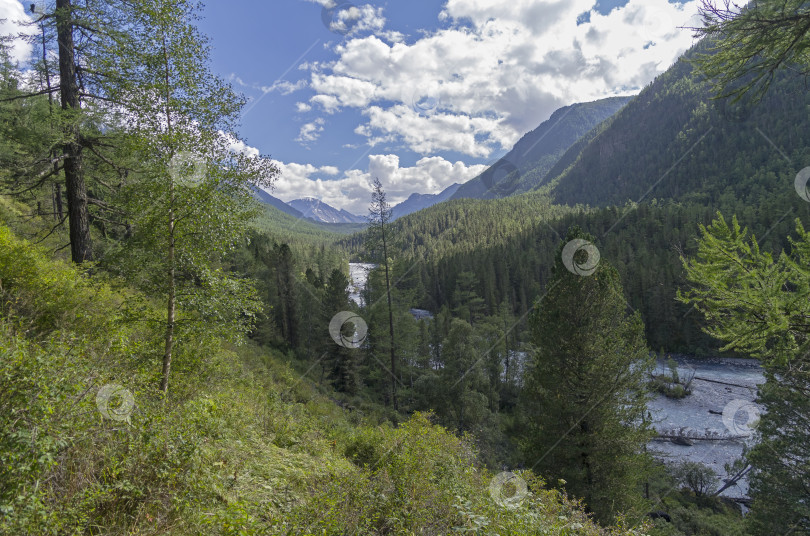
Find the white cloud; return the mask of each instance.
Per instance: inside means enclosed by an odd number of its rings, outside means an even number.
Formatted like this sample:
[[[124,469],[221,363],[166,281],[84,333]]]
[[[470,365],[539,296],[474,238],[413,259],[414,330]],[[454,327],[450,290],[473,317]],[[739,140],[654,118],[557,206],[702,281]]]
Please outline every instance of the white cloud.
[[[308,83],[304,78],[294,83],[286,80],[279,80],[275,82],[270,86],[263,86],[260,88],[262,92],[267,93],[275,91],[279,91],[283,95],[288,95],[303,88],[307,87]]]
[[[295,139],[301,143],[306,143],[315,141],[319,138],[321,133],[324,129],[325,120],[321,118],[317,118],[315,121],[305,124],[301,127],[298,138]]]
[[[438,193],[455,182],[462,183],[481,173],[487,167],[483,165],[467,165],[460,161],[452,163],[439,156],[421,158],[413,167],[400,167],[398,155],[369,155],[368,171],[348,170],[341,178],[325,179],[324,176],[335,176],[340,172],[333,166],[316,167],[310,164],[284,163],[275,161],[281,172],[271,193],[284,201],[305,197],[315,197],[337,208],[342,208],[359,215],[366,215],[370,198],[372,179],[379,178],[385,189],[390,203],[394,205],[405,200],[412,192],[429,193]]]
[[[340,110],[340,105],[339,101],[337,97],[330,95],[320,94],[311,98],[310,102],[314,104],[320,105],[325,113],[332,114]]]
[[[329,29],[343,35],[350,35],[362,32],[372,32],[381,31],[385,24],[385,19],[382,14],[383,10],[381,7],[377,7],[367,4],[356,6],[347,3],[336,6],[331,13],[332,17]]]
[[[309,104],[301,102],[297,102],[296,104],[296,108],[299,113],[302,113],[307,112],[311,110],[311,106]]]
[[[0,36],[16,36],[21,33],[28,34],[33,34],[38,33],[38,28],[24,25],[32,20],[21,3],[15,0],[0,0]],[[23,63],[29,59],[32,49],[31,45],[19,39],[15,39],[11,44],[10,56],[13,62],[18,62]]]
[[[348,39],[334,48],[337,58],[333,63],[310,63],[311,87],[317,94],[309,100],[331,114],[343,108],[360,108],[367,120],[355,131],[369,138],[369,143],[394,136],[413,151],[425,155],[450,150],[477,157],[490,156],[494,151],[511,147],[518,138],[547,118],[556,108],[567,104],[638,91],[672,64],[693,42],[691,32],[677,27],[694,25],[698,0],[676,5],[666,0],[633,0],[603,16],[595,10],[595,0],[447,0],[441,15],[451,26],[428,33],[410,43],[388,39],[390,44],[373,35]],[[589,23],[577,24],[578,16],[587,12],[591,18]]]
[[[223,133],[225,132],[220,131],[227,141],[229,150],[235,153],[240,153],[252,158],[259,157],[261,152],[257,148],[250,146],[240,139],[235,138],[233,135]]]

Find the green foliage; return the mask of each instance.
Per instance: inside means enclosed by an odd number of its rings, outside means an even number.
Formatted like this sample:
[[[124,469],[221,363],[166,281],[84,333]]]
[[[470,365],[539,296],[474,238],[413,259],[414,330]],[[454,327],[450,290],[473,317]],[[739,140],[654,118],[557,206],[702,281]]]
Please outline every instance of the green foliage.
[[[773,82],[775,74],[781,67],[788,67],[806,73],[810,63],[810,10],[803,0],[778,1],[766,0],[747,4],[742,7],[731,4],[719,5],[712,1],[704,2],[701,12],[704,27],[697,28],[698,35],[706,37],[712,44],[712,54],[699,56],[696,62],[704,74],[716,83],[719,97],[730,96],[736,100],[746,98],[755,101],[763,97]]]
[[[717,476],[714,470],[697,462],[683,462],[677,466],[674,472],[674,476],[679,483],[692,491],[696,496],[701,497],[713,494],[717,486]]]
[[[657,373],[651,373],[648,385],[651,391],[658,392],[670,398],[677,399],[683,398],[691,394],[691,384],[694,378],[694,370],[686,377],[682,379],[679,374],[677,362],[669,356],[666,362],[666,367],[669,372]]]
[[[475,468],[475,451],[468,439],[457,438],[429,422],[428,416],[417,413],[399,428],[383,427],[353,439],[348,451],[363,468],[333,480],[321,482],[310,502],[292,509],[291,516],[276,523],[271,533],[298,534],[414,534],[419,533],[446,534],[453,532],[480,534],[531,534],[540,531],[545,534],[598,534],[602,533],[577,507],[558,492],[543,489],[543,482],[527,472],[521,474],[529,483],[529,493],[514,507],[499,506],[491,497],[487,489],[490,475]],[[629,534],[633,531],[616,531]]]
[[[810,429],[806,426],[810,413],[810,381],[808,353],[810,338],[806,322],[810,292],[810,235],[797,219],[796,228],[797,238],[790,238],[791,250],[782,252],[777,258],[760,250],[757,240],[738,224],[735,217],[729,226],[721,214],[709,227],[702,227],[698,253],[694,258],[683,260],[691,287],[679,294],[679,299],[693,305],[707,317],[706,329],[727,346],[759,357],[766,371],[766,384],[760,388],[760,402],[766,406],[758,427],[759,442],[746,456],[755,469],[750,482],[753,504],[749,521],[755,533],[777,533],[795,530],[808,530],[810,496],[805,484],[810,478]]]
[[[652,432],[644,418],[648,396],[644,380],[652,364],[643,336],[643,325],[638,314],[628,315],[617,272],[603,258],[592,275],[584,276],[573,273],[563,266],[562,244],[558,252],[554,278],[531,316],[532,340],[536,348],[525,374],[521,414],[526,426],[521,445],[528,463],[549,478],[563,479],[567,482],[566,489],[576,496],[581,497],[598,518],[606,521],[623,512],[634,518],[644,514],[638,490],[647,472],[650,460],[642,451]],[[576,227],[566,235],[566,242],[576,239],[593,240]]]
[[[719,497],[698,496],[691,490],[680,488],[681,484],[672,473],[678,471],[678,466],[665,470],[657,471],[650,480],[649,488],[653,511],[664,512],[670,516],[670,523],[661,517],[653,521],[654,526],[649,531],[652,536],[691,536],[695,535],[718,536],[741,536],[752,534],[745,528],[745,520],[738,506],[732,501]],[[703,472],[705,468],[693,467],[696,472]]]
[[[126,317],[109,314],[119,306],[124,295],[64,264],[47,260],[44,254],[2,229],[0,279],[5,282],[0,355],[0,471],[0,532],[19,534],[212,534],[383,533],[468,531],[478,522],[482,533],[604,534],[578,507],[525,472],[531,492],[515,512],[494,503],[487,491],[491,475],[479,468],[471,437],[459,438],[418,414],[397,428],[351,414],[312,390],[310,383],[282,364],[278,356],[249,345],[235,355],[214,338],[198,342],[195,368],[178,369],[171,406],[163,403],[153,381],[156,371],[147,362],[157,356],[148,349],[160,340],[160,330],[131,324]],[[133,394],[135,407],[127,421],[111,421],[101,417],[94,399],[100,385],[116,381]],[[42,298],[96,319],[88,323],[62,322],[52,310],[18,306],[32,289],[44,289]],[[31,268],[23,269],[7,260],[24,252]],[[80,301],[88,292],[96,294],[96,302]],[[41,325],[36,336],[25,325]],[[157,306],[144,298],[144,307]],[[634,533],[616,528],[615,534]]]
[[[709,227],[700,226],[701,238],[696,257],[690,260],[683,259],[688,279],[694,283],[693,287],[677,295],[681,301],[694,305],[708,319],[707,332],[726,343],[723,349],[733,349],[760,357],[767,363],[785,364],[790,356],[806,352],[803,347],[809,342],[802,329],[810,304],[805,297],[810,296],[810,280],[806,262],[810,257],[810,234],[805,231],[800,221],[796,220],[799,241],[790,240],[794,248],[792,256],[783,251],[775,262],[772,255],[761,250],[755,236],[749,238],[747,228],[742,230],[735,216],[729,226],[719,213]]]
[[[498,198],[523,193],[534,189],[538,186],[556,175],[549,177],[548,173],[566,152],[567,149],[600,123],[612,115],[629,101],[629,97],[611,97],[591,102],[578,103],[558,109],[545,121],[539,126],[525,135],[515,144],[514,148],[480,175],[461,185],[451,199],[472,198]]]

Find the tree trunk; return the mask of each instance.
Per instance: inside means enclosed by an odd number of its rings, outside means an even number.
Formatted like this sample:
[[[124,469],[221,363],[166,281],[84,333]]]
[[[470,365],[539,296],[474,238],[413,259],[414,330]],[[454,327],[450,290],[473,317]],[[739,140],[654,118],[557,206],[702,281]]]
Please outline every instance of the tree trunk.
[[[171,366],[174,339],[173,341],[176,308],[175,297],[175,273],[174,258],[175,254],[174,235],[174,218],[173,211],[170,207],[169,216],[169,240],[168,259],[169,265],[167,282],[169,286],[169,293],[167,307],[166,339],[160,388],[166,394],[168,390],[168,382]],[[170,185],[171,190],[170,195],[173,196],[173,185]]]
[[[166,337],[165,350],[163,360],[162,376],[160,388],[164,393],[168,393],[168,383],[173,352],[176,304],[175,259],[175,237],[174,232],[175,228],[174,205],[175,200],[174,177],[169,173],[168,239],[167,264],[168,262],[167,279],[168,291]],[[170,110],[171,94],[169,82],[169,63],[168,52],[164,34],[163,41],[163,48],[166,90],[166,111],[167,131],[171,140],[172,128],[172,123]],[[174,155],[173,147],[169,152],[170,160]]]
[[[66,129],[68,139],[63,148],[65,155],[64,166],[72,261],[77,263],[93,260],[86,186],[84,181],[79,127],[74,122],[75,118],[71,118],[71,123]],[[71,0],[56,0],[56,19],[59,54],[60,84],[61,103],[63,110],[79,112],[80,108],[79,91],[77,82],[73,33],[73,14]]]
[[[396,365],[394,328],[392,302],[388,264],[387,247],[385,237],[384,222],[381,222],[381,228],[385,273],[387,298],[389,318],[390,349],[391,361],[391,383],[392,403],[394,410],[398,409],[396,390]]]
[[[61,184],[57,183],[53,184],[54,192],[54,211],[55,219],[61,222],[63,218],[63,206]]]
[[[50,154],[53,160],[53,165],[54,175],[57,179],[52,186],[53,213],[54,219],[60,223],[63,219],[63,206],[61,185],[58,181],[59,164],[56,157],[58,156],[54,147]],[[41,24],[42,36],[42,56],[45,79],[45,84],[48,92],[49,110],[49,116],[51,119],[51,126],[53,129],[53,93],[50,78],[50,72],[48,64],[45,27],[44,22]]]

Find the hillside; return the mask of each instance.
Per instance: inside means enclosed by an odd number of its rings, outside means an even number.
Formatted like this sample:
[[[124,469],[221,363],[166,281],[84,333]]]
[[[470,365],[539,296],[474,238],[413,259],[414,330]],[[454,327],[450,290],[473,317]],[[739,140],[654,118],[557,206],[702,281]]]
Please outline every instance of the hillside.
[[[594,206],[622,205],[628,201],[648,201],[653,198],[712,205],[731,205],[738,214],[764,201],[774,209],[767,212],[778,217],[799,200],[792,186],[796,173],[810,162],[810,117],[804,111],[810,107],[810,98],[803,78],[786,69],[780,71],[765,99],[755,106],[712,100],[712,85],[696,78],[690,58],[706,49],[702,43],[691,50],[606,123],[586,146],[573,146],[548,177],[558,181],[552,194],[555,201],[564,204],[586,204]]]
[[[254,195],[259,201],[275,208],[287,214],[296,218],[300,218],[304,217],[302,213],[288,204],[270,194],[262,189],[258,188],[254,190]]]
[[[507,517],[488,491],[493,475],[477,463],[474,445],[431,423],[431,415],[417,414],[393,427],[377,405],[349,405],[344,397],[310,381],[306,363],[290,362],[281,352],[250,343],[234,346],[239,338],[200,331],[178,354],[172,390],[168,397],[154,389],[157,371],[149,349],[160,341],[160,326],[147,321],[161,305],[113,278],[93,277],[23,240],[0,224],[0,277],[4,299],[0,317],[0,406],[13,409],[1,413],[0,532],[7,534],[233,534],[361,534],[408,533],[428,527],[440,534],[483,523],[503,533],[530,533],[600,535],[608,533],[592,523],[579,507],[526,471],[521,473],[529,491]],[[17,224],[26,209],[2,201],[4,222]],[[610,534],[639,534],[617,529]]]
[[[509,152],[481,174],[461,186],[451,199],[470,198],[499,198],[517,194],[531,190],[541,184],[549,171],[570,147],[591,130],[622,108],[633,97],[612,97],[592,102],[575,104],[558,109],[545,121],[535,129],[524,135]]]
[[[762,249],[777,254],[785,248],[796,217],[810,223],[807,205],[796,193],[793,182],[797,172],[810,163],[810,115],[793,113],[798,109],[810,109],[810,96],[802,90],[802,79],[780,71],[766,100],[756,107],[731,109],[726,103],[711,100],[711,86],[695,78],[691,64],[683,59],[664,73],[612,117],[574,143],[549,172],[542,186],[527,194],[491,201],[460,200],[444,203],[397,221],[406,255],[422,263],[422,278],[430,294],[420,306],[431,310],[453,300],[452,291],[459,273],[469,270],[477,275],[477,291],[491,313],[505,299],[517,315],[529,308],[549,278],[554,246],[567,225],[578,224],[595,235],[603,257],[618,267],[631,306],[642,313],[651,346],[702,355],[718,343],[700,332],[698,320],[674,300],[676,289],[685,284],[679,255],[692,253],[700,224],[707,224],[718,210],[729,216],[734,214],[758,236]],[[534,212],[532,208],[542,199],[546,208]],[[571,211],[560,210],[562,205],[576,208]]]

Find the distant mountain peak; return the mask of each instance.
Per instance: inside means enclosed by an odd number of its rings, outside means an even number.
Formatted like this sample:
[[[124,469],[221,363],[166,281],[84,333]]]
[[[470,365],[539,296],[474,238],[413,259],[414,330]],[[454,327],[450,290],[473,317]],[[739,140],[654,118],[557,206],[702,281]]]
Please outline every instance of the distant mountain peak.
[[[353,214],[343,209],[337,209],[318,199],[313,197],[305,197],[287,202],[287,204],[291,207],[301,212],[304,216],[320,222],[329,223],[366,223],[366,218]]]
[[[451,198],[456,192],[461,185],[455,183],[450,186],[441,192],[436,194],[429,194],[413,193],[404,201],[392,207],[392,220],[429,207],[441,202],[445,201]]]

